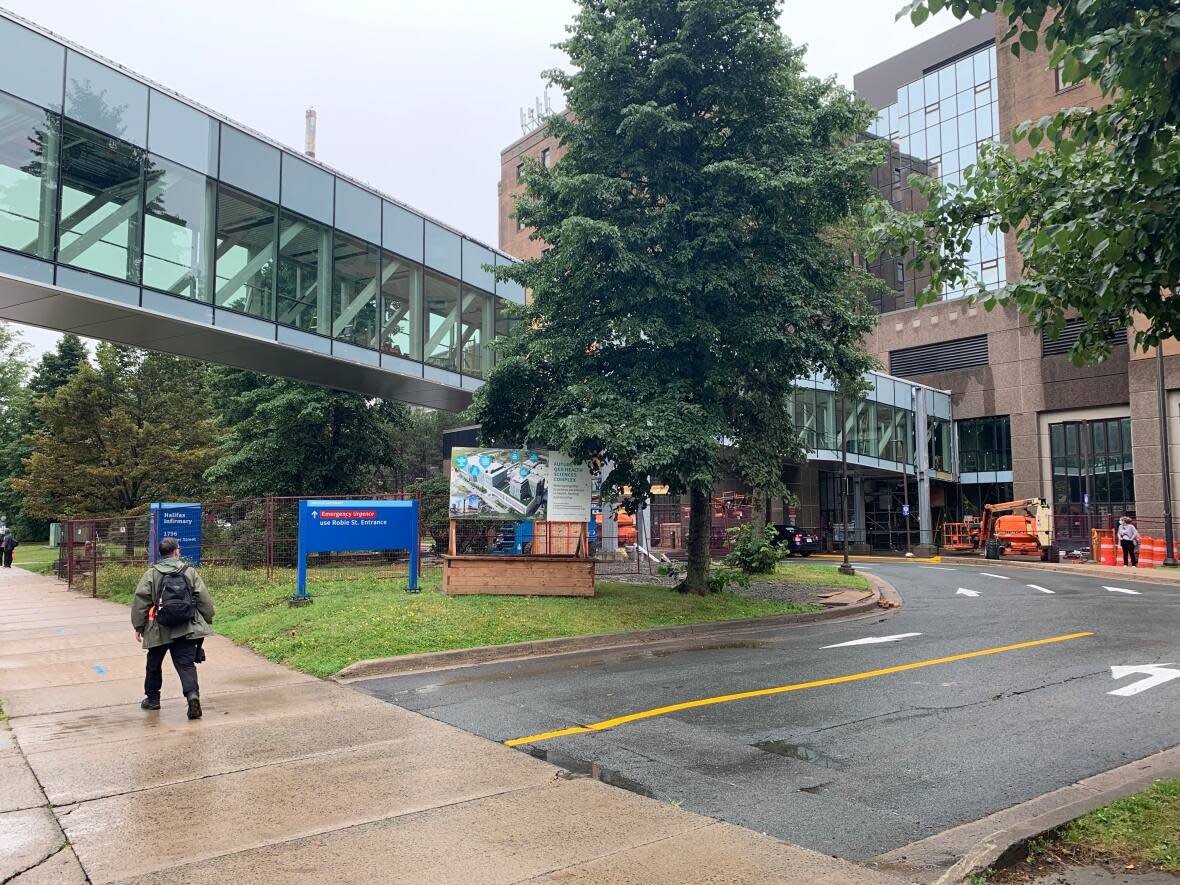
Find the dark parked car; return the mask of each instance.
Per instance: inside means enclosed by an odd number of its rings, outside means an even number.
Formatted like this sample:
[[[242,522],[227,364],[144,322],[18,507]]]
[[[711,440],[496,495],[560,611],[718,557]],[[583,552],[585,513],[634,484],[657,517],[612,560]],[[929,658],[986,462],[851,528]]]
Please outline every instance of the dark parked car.
[[[799,555],[805,557],[819,551],[819,537],[814,531],[801,528],[792,524],[776,524],[775,528],[778,534],[778,541],[784,544],[787,556]]]

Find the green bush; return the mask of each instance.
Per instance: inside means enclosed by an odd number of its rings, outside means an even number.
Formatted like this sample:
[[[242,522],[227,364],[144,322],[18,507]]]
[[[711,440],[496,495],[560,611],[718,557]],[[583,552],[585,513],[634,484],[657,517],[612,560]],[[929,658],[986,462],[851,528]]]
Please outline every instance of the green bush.
[[[756,532],[753,523],[748,523],[740,527],[729,531],[731,551],[723,560],[726,565],[738,568],[748,574],[759,574],[772,573],[778,561],[782,556],[781,546],[777,541],[777,533],[773,525],[766,525],[762,533]]]

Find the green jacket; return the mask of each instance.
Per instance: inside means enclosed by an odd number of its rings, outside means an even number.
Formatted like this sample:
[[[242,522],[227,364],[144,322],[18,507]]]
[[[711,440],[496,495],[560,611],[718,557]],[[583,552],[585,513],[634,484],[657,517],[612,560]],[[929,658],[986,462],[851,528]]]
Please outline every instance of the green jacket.
[[[214,607],[205,583],[196,570],[190,567],[187,574],[193,584],[196,600],[197,614],[189,624],[173,627],[167,627],[147,618],[149,610],[155,603],[154,573],[165,574],[177,571],[184,564],[177,558],[162,559],[145,573],[138,583],[132,604],[131,621],[136,632],[143,634],[142,646],[146,649],[170,644],[173,640],[183,638],[200,638],[214,634],[209,624],[214,620]]]

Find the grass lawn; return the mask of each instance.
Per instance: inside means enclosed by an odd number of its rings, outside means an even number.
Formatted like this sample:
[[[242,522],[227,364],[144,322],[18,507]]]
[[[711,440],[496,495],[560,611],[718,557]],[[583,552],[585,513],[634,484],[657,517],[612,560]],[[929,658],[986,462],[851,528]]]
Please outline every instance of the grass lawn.
[[[791,563],[779,563],[773,580],[780,582],[838,589],[870,590],[870,583],[866,577],[859,573],[852,575],[839,574],[837,565]],[[753,576],[753,580],[758,580],[759,576]]]
[[[1180,874],[1180,778],[1155,782],[1152,787],[1092,812],[1070,823],[1044,842],[1047,850],[1068,850],[1094,856],[1114,859],[1140,867],[1151,866],[1171,873]]]
[[[1154,869],[1180,875],[1180,778],[1158,781],[1150,788],[1098,809],[1029,844],[1028,861],[997,873],[986,873],[969,879],[973,884],[1023,882],[1048,870],[1061,874],[1071,865],[1105,864],[1144,871]],[[1053,864],[1045,863],[1052,857]]]
[[[476,596],[448,597],[440,592],[441,573],[434,569],[423,576],[421,594],[404,593],[404,580],[360,575],[338,580],[321,577],[308,585],[314,604],[293,609],[286,604],[295,589],[293,570],[280,573],[268,584],[263,571],[216,567],[202,570],[217,607],[216,630],[272,659],[315,675],[327,676],[356,661],[388,656],[682,624],[739,619],[815,610],[816,607],[722,593],[703,597],[678,594],[659,586],[600,581],[594,598]],[[99,595],[128,604],[142,570],[111,566],[99,571]],[[839,587],[835,566],[807,566],[805,584]],[[775,580],[804,577],[791,568]]]
[[[59,555],[58,548],[49,547],[46,540],[39,541],[24,541],[14,550],[14,565],[21,567],[36,573],[45,575],[52,574]]]

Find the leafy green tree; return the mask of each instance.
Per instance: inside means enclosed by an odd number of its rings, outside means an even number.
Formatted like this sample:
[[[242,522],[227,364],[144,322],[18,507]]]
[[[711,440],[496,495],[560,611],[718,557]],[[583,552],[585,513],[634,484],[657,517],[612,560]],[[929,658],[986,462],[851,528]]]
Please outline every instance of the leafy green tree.
[[[12,487],[12,481],[24,475],[24,461],[31,453],[29,438],[36,431],[45,429],[35,405],[41,397],[53,394],[71,378],[88,356],[85,346],[76,335],[65,334],[58,340],[55,350],[43,353],[40,360],[33,369],[27,385],[22,386],[5,410],[3,423],[0,427],[0,511],[8,515],[9,523],[23,539],[40,539],[48,536],[48,520],[32,515],[25,511],[23,499]]]
[[[391,432],[405,423],[405,406],[368,399],[357,394],[323,388],[237,369],[214,368],[214,401],[226,429],[217,458],[205,476],[218,489],[236,498],[272,495],[346,494],[379,490],[380,471],[398,465],[401,455],[391,444]]]
[[[0,322],[0,513],[10,525],[16,521],[19,513],[19,499],[12,495],[9,484],[13,472],[7,457],[8,450],[19,440],[18,430],[28,397],[24,383],[29,368],[24,356],[28,347],[7,323]]]
[[[402,490],[415,483],[437,476],[441,473],[445,459],[442,450],[443,431],[462,425],[462,418],[457,414],[422,408],[407,408],[403,420],[391,427],[391,444],[398,457],[381,468],[382,485],[395,490]]]
[[[86,346],[76,334],[66,333],[60,337],[54,350],[45,352],[32,372],[28,386],[31,392],[36,396],[52,395],[76,374],[80,365],[88,360],[88,352]]]
[[[141,509],[153,501],[201,498],[204,491],[203,474],[214,458],[217,423],[210,404],[207,366],[196,361],[104,343],[96,349],[96,364],[82,363],[75,375],[51,395],[40,398],[35,404],[43,427],[28,438],[31,451],[24,463],[24,475],[12,482],[14,490],[23,497],[26,512],[45,519],[94,514],[118,514]]]
[[[854,378],[871,365],[859,344],[874,323],[856,270],[829,231],[865,206],[871,169],[882,160],[879,145],[856,140],[872,113],[843,88],[803,74],[802,50],[792,46],[778,28],[778,0],[579,0],[577,17],[564,44],[573,73],[549,72],[573,113],[548,123],[568,152],[551,170],[526,162],[526,192],[516,203],[516,214],[548,247],[543,256],[496,272],[531,289],[533,296],[470,411],[488,439],[553,447],[593,463],[614,463],[603,490],[609,498],[628,485],[634,507],[657,480],[690,497],[689,568],[682,589],[707,593],[712,485],[723,443],[742,450],[744,462],[776,465],[801,450],[786,404],[795,380],[820,370],[840,378]],[[781,470],[761,470],[764,492],[780,492]]]
[[[1064,81],[1089,80],[1098,85],[1106,102],[1099,108],[1075,107],[1017,126],[1012,139],[1027,142],[1036,151],[1022,160],[1007,145],[986,146],[960,186],[928,180],[915,180],[930,202],[926,210],[907,216],[879,206],[876,251],[900,254],[913,247],[911,266],[932,271],[924,301],[934,300],[945,284],[974,287],[986,308],[1012,302],[1038,329],[1055,338],[1068,315],[1079,315],[1085,326],[1070,355],[1078,363],[1101,360],[1109,352],[1108,332],[1130,326],[1137,314],[1146,320],[1137,333],[1137,346],[1152,347],[1161,339],[1180,336],[1180,300],[1170,297],[1180,283],[1180,64],[1180,13],[1174,0],[917,0],[904,9],[916,24],[947,8],[958,19],[994,11],[1010,24],[1000,49],[1016,56],[1045,47],[1047,66],[1060,66]],[[1024,275],[999,291],[985,292],[970,275],[966,259],[971,225],[981,222],[1006,233],[1015,232]]]

